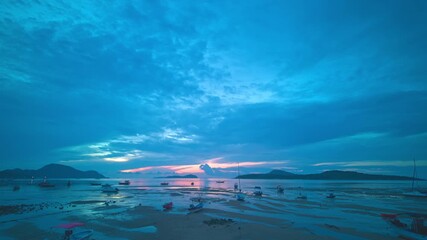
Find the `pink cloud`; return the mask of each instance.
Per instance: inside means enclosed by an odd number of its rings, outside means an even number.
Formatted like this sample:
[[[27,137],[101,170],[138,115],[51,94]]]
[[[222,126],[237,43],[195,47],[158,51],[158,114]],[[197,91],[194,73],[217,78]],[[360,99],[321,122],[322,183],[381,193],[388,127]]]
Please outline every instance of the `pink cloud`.
[[[175,165],[155,166],[151,166],[139,168],[122,170],[120,172],[129,173],[143,172],[151,170],[167,170],[172,171],[179,174],[202,173],[204,173],[204,171],[200,169],[200,164],[195,164],[191,165]],[[224,158],[220,157],[219,158],[215,158],[204,160],[210,167],[215,168],[225,169],[232,168],[236,168],[239,164],[237,162],[231,163],[225,163],[217,162]],[[240,162],[239,165],[240,167],[266,166],[275,165],[282,165],[287,163],[287,161],[272,161],[252,162],[246,161],[248,162]]]

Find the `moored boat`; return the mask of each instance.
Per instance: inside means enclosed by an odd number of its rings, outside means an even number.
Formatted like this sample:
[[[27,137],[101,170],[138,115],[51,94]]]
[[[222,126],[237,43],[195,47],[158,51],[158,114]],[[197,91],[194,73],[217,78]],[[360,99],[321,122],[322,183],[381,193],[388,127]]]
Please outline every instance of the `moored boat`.
[[[44,182],[42,182],[38,184],[40,186],[38,187],[46,188],[50,188],[55,187],[55,185],[48,182],[46,177],[45,176],[43,181]]]
[[[412,180],[411,191],[406,192],[402,193],[403,196],[410,197],[415,197],[419,198],[420,197],[422,198],[427,197],[427,193],[421,191],[417,189],[415,189],[415,186],[418,179],[417,177],[416,162],[414,158],[413,160],[413,173]]]
[[[64,235],[62,238],[62,239],[73,240],[89,240],[93,233],[93,232],[94,231],[89,229],[74,233],[73,234],[73,229],[79,227],[83,226],[86,224],[79,222],[75,222],[71,223],[62,224],[52,227],[55,228],[60,228],[65,229]]]
[[[277,193],[284,193],[284,187],[282,185],[279,185],[276,187]]]
[[[296,199],[303,200],[307,200],[307,196],[300,193],[299,194],[296,198]]]
[[[326,196],[326,198],[333,199],[337,196],[333,193],[330,193],[330,194]]]
[[[102,192],[107,193],[118,193],[119,191],[119,189],[118,188],[114,188],[109,184],[106,184],[102,185]]]
[[[238,192],[240,193],[237,193],[236,197],[238,201],[244,201],[245,199],[245,194],[242,192]]]
[[[190,204],[190,206],[188,210],[191,212],[196,212],[200,211],[203,207],[204,206],[203,202],[199,202],[201,203],[196,204],[198,205]]]
[[[239,161],[238,164],[238,174],[237,176],[239,184],[235,183],[234,188],[235,191],[239,190],[239,191],[236,196],[237,200],[240,201],[244,201],[245,199],[245,194],[242,192],[240,178],[240,174]]]
[[[80,232],[74,233],[72,234],[70,239],[73,240],[89,240],[93,233],[93,230],[85,230]]]
[[[170,203],[166,203],[163,205],[163,209],[165,210],[169,210],[173,208],[173,202],[168,202]]]
[[[255,189],[253,193],[255,196],[262,196],[263,194],[262,189],[261,191],[261,187],[257,186],[255,186],[254,189]]]
[[[47,182],[43,182],[39,183],[39,187],[46,188],[50,188],[55,187],[55,185],[50,183],[46,181]]]
[[[119,185],[130,185],[130,181],[128,180],[126,180],[122,182],[119,182]]]
[[[381,216],[392,228],[395,233],[400,237],[407,239],[427,240],[427,226],[424,225],[424,221],[427,219],[427,215],[423,214],[411,213],[400,213],[398,214],[381,214]]]

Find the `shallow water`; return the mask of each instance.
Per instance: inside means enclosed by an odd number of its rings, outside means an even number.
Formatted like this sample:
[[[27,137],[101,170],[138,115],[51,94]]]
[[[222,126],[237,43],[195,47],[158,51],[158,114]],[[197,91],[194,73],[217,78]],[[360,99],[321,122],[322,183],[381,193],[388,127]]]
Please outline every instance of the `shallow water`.
[[[308,180],[241,180],[242,190],[247,194],[246,201],[236,207],[233,189],[236,179],[222,179],[225,183],[217,183],[217,179],[131,179],[129,186],[117,185],[124,179],[82,180],[71,179],[72,186],[67,187],[68,180],[50,179],[51,183],[55,184],[54,188],[41,188],[36,185],[28,185],[28,180],[16,181],[0,188],[0,205],[35,204],[47,204],[42,208],[23,214],[12,214],[0,216],[0,230],[8,228],[23,219],[33,222],[41,229],[49,227],[64,221],[53,222],[59,208],[68,215],[83,215],[96,217],[114,214],[139,205],[153,207],[161,211],[164,203],[173,201],[174,207],[168,214],[188,214],[187,210],[192,198],[202,197],[207,203],[204,207],[255,216],[272,218],[281,221],[293,223],[295,227],[308,229],[316,234],[332,236],[342,239],[342,233],[324,227],[325,223],[331,226],[355,228],[359,231],[375,233],[385,235],[391,234],[389,227],[378,216],[382,213],[415,212],[427,214],[427,198],[412,198],[404,197],[401,193],[409,190],[411,183],[407,181],[330,181]],[[101,193],[101,186],[91,186],[91,182],[110,183],[121,190],[116,194]],[[253,186],[262,186],[263,197],[257,197],[252,194]],[[276,194],[276,186],[280,184],[285,187],[285,194]],[[295,200],[299,193],[306,194],[309,200]],[[326,195],[333,191],[338,196],[334,199],[327,199]],[[14,192],[11,187],[18,183],[22,189]],[[419,187],[426,189],[426,182],[419,182]],[[353,235],[345,239],[364,239]],[[160,182],[169,182],[169,186],[161,186]],[[119,213],[116,218],[124,218]],[[142,233],[148,229],[140,229]],[[152,228],[148,231],[156,232]],[[195,186],[190,186],[193,181]]]

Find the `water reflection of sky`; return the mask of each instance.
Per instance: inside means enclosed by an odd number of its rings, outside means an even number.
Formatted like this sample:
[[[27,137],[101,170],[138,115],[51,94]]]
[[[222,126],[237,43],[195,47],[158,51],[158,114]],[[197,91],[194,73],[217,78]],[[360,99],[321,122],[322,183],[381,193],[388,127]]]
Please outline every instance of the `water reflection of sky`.
[[[52,203],[51,207],[40,211],[33,212],[29,216],[35,216],[48,213],[58,214],[58,209],[53,207],[61,205],[65,206],[61,217],[74,215],[91,216],[92,219],[123,212],[132,207],[139,206],[150,206],[162,212],[162,204],[172,201],[175,207],[166,214],[188,214],[187,210],[192,198],[202,198],[206,200],[205,209],[218,209],[224,211],[223,217],[227,217],[227,212],[232,212],[260,217],[274,218],[286,222],[294,222],[296,227],[302,227],[310,226],[310,230],[322,234],[328,235],[328,230],[319,226],[325,222],[339,226],[346,225],[366,231],[375,232],[377,228],[382,230],[385,235],[388,230],[379,218],[380,211],[395,212],[415,211],[420,212],[425,211],[425,202],[419,199],[404,198],[398,194],[408,188],[409,182],[391,181],[360,181],[356,182],[346,181],[309,181],[293,180],[289,181],[267,180],[241,180],[243,190],[247,195],[245,202],[236,202],[233,190],[235,179],[224,179],[224,183],[218,183],[216,179],[132,179],[130,185],[117,185],[123,179],[105,179],[98,182],[112,184],[121,190],[116,194],[101,193],[101,186],[90,186],[91,180],[72,180],[71,188],[66,187],[67,180],[51,180],[57,187],[50,189],[43,189],[33,185],[22,185],[19,191],[13,192],[10,186],[0,186],[0,205]],[[254,185],[261,186],[264,193],[264,197],[255,197],[252,193]],[[275,188],[279,184],[285,186],[285,194],[277,194]],[[308,196],[308,200],[304,201],[294,200],[300,192]],[[337,199],[328,199],[324,197],[332,190],[337,195]],[[85,204],[71,203],[75,201],[101,201],[97,203]],[[119,220],[127,221],[130,215],[117,214]],[[12,215],[0,217],[3,221],[17,217]],[[168,182],[169,186],[161,186],[160,182]],[[41,220],[41,225],[49,220]]]

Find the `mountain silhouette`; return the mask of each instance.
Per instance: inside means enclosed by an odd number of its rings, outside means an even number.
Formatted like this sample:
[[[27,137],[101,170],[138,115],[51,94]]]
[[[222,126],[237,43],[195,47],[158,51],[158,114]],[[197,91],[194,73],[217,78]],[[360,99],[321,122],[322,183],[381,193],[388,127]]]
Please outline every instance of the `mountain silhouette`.
[[[399,176],[389,175],[384,175],[368,174],[351,171],[341,171],[337,170],[327,171],[317,174],[296,174],[280,170],[273,170],[268,173],[262,174],[251,174],[241,175],[236,178],[243,179],[295,179],[318,180],[412,180],[412,177]]]
[[[37,170],[32,170],[12,169],[0,171],[0,178],[22,179],[33,178],[31,177],[38,178],[45,178],[43,177],[52,178],[107,178],[99,173],[95,171],[81,171],[71,167],[59,164],[49,164]]]

